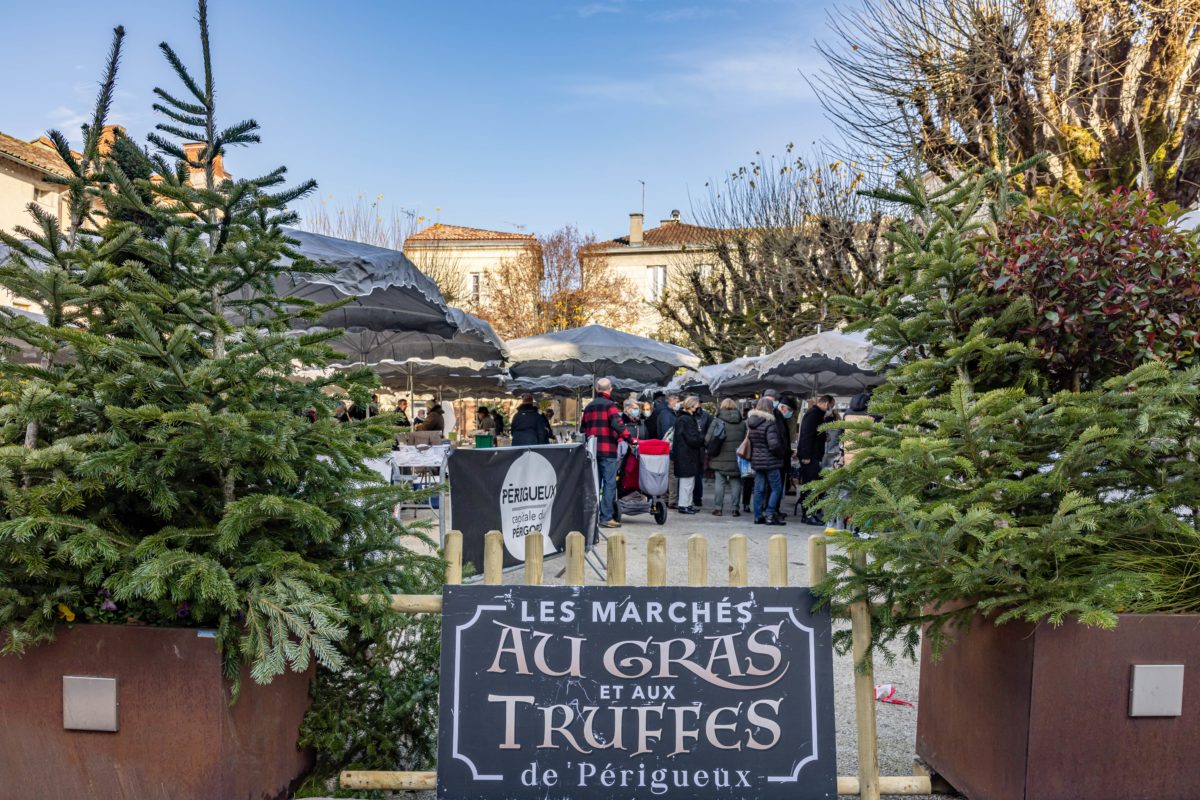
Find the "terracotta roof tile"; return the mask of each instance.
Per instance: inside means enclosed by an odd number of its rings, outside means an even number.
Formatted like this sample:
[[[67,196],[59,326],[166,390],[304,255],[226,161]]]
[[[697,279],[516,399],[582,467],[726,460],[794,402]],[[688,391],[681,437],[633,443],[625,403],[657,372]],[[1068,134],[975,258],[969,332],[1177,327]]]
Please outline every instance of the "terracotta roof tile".
[[[468,227],[436,223],[406,238],[408,242],[418,241],[467,240],[481,241],[488,240],[507,240],[533,242],[537,238],[531,234],[495,231]]]
[[[716,229],[679,222],[670,222],[656,227],[645,230],[643,234],[643,246],[657,247],[677,245],[706,244],[712,241]],[[597,244],[602,247],[629,246],[629,237],[625,236]]]
[[[53,148],[40,142],[49,142],[44,136],[33,142],[27,142],[0,132],[0,153],[43,172],[47,172],[66,177],[69,173],[68,168]]]

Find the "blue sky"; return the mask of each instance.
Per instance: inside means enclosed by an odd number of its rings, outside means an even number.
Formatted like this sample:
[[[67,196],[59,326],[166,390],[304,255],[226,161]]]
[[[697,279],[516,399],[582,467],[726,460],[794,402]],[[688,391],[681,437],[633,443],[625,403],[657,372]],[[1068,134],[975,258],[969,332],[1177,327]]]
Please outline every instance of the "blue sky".
[[[220,117],[226,124],[251,115],[262,125],[263,145],[232,152],[226,166],[239,176],[286,164],[292,176],[317,178],[322,197],[335,204],[382,193],[384,206],[410,208],[452,224],[543,233],[570,222],[603,238],[624,234],[629,212],[638,210],[644,179],[648,223],[679,207],[688,218],[689,193],[698,198],[706,181],[753,159],[756,151],[779,154],[790,141],[803,151],[832,132],[801,73],[821,66],[812,43],[827,36],[826,15],[833,1],[715,0],[627,0],[447,2],[209,0]],[[156,45],[165,38],[192,64],[199,62],[193,4],[185,0],[64,1],[55,5],[55,14],[28,2],[7,8],[0,36],[0,73],[5,75],[0,131],[28,139],[56,126],[77,140],[79,123],[89,110],[113,25],[124,24],[128,34],[114,118],[139,139],[154,125],[152,87],[178,88]]]

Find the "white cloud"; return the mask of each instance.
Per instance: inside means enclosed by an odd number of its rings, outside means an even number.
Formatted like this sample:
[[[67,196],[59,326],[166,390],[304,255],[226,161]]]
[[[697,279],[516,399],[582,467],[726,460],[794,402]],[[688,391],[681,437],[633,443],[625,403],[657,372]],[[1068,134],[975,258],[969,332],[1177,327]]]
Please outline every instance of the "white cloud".
[[[53,126],[63,130],[70,136],[77,128],[88,120],[89,115],[80,110],[60,105],[47,112],[47,117]]]
[[[641,79],[582,79],[570,87],[571,93],[582,98],[657,106],[686,106],[714,104],[759,105],[789,104],[812,99],[812,91],[801,72],[805,60],[802,50],[765,49],[758,43],[750,43],[738,48],[726,47],[723,52],[696,51],[676,53],[663,58],[661,68]]]
[[[732,13],[732,9],[712,6],[685,6],[677,8],[663,10],[650,13],[646,19],[653,22],[670,23],[711,18],[717,16],[726,16]]]
[[[581,17],[585,18],[601,14],[615,14],[622,13],[624,6],[622,2],[597,2],[582,6],[577,9],[577,14]]]

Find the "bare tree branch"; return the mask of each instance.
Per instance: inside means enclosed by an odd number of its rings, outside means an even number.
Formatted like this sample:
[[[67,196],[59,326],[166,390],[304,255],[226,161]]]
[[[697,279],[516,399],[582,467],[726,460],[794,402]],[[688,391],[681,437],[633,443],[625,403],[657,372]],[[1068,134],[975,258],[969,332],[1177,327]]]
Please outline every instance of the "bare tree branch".
[[[858,11],[831,16],[832,40],[818,45],[828,68],[811,79],[827,111],[853,146],[901,160],[915,155],[936,174],[948,178],[977,163],[998,169],[1047,152],[1045,165],[1027,174],[1025,191],[1060,183],[1077,192],[1088,182],[1103,189],[1142,182],[1160,196],[1189,206],[1200,194],[1200,102],[1200,4],[1193,0],[863,0]]]
[[[792,156],[755,162],[730,174],[721,184],[708,183],[708,194],[693,210],[694,217],[710,234],[707,245],[717,263],[706,269],[692,254],[671,265],[666,296],[656,306],[677,337],[708,361],[720,361],[776,347],[791,339],[842,323],[846,318],[830,300],[835,296],[858,297],[881,286],[892,244],[885,239],[887,221],[878,202],[860,195],[857,190],[864,177],[857,164],[837,162],[814,166]]]
[[[631,328],[639,318],[636,290],[629,280],[618,275],[598,249],[594,234],[583,235],[573,226],[568,225],[538,239],[538,245],[520,257],[502,261],[498,268],[486,274],[482,301],[472,311],[490,322],[503,338],[517,338],[598,323],[621,329]]]

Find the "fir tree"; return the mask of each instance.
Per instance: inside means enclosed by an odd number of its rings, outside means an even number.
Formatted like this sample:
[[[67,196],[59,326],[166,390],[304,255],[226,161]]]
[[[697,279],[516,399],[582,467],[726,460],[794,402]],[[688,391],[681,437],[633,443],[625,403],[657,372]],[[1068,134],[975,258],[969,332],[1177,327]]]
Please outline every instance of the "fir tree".
[[[913,656],[924,626],[936,653],[945,643],[947,626],[984,613],[1000,623],[1013,619],[1058,622],[1070,617],[1101,626],[1115,625],[1118,611],[1200,610],[1200,584],[1193,575],[1200,558],[1195,499],[1200,493],[1197,471],[1200,370],[1175,370],[1167,363],[1152,362],[1078,391],[1053,391],[1050,364],[1028,332],[1033,305],[1024,295],[993,291],[978,262],[995,220],[1006,216],[1005,176],[969,174],[934,192],[909,177],[887,198],[911,208],[913,218],[894,227],[896,285],[856,306],[884,353],[879,365],[889,379],[871,405],[882,420],[841,424],[849,445],[859,449],[851,464],[826,476],[816,487],[830,516],[848,516],[861,535],[844,533],[824,590],[837,604],[868,596],[875,608],[874,642],[887,657],[896,643]],[[852,568],[852,553],[869,555],[865,571]]]
[[[199,0],[201,67],[198,80],[170,45],[160,46],[182,87],[177,92],[155,89],[163,121],[152,136],[154,177],[128,148],[101,158],[98,142],[114,87],[123,31],[117,28],[94,119],[84,130],[83,159],[75,161],[60,133],[51,135],[73,174],[68,183],[71,217],[65,225],[33,206],[34,226],[3,238],[13,255],[0,271],[0,285],[43,307],[46,325],[8,313],[0,314],[0,334],[39,357],[33,366],[6,361],[0,372],[0,498],[0,620],[6,653],[49,639],[62,619],[214,627],[231,681],[246,664],[257,681],[316,663],[353,676],[362,653],[396,633],[401,624],[383,602],[363,604],[362,596],[429,590],[438,582],[439,562],[398,545],[403,530],[389,512],[405,491],[385,485],[363,462],[386,451],[393,432],[388,416],[339,425],[323,390],[334,384],[364,395],[378,380],[365,370],[308,382],[294,379],[301,369],[325,368],[335,356],[321,336],[294,336],[288,321],[325,311],[280,299],[275,288],[287,259],[312,270],[293,250],[282,227],[296,220],[287,206],[315,188],[311,180],[286,188],[283,167],[260,177],[218,181],[213,162],[229,148],[259,141],[254,120],[219,126],[205,1]],[[199,154],[189,157],[184,142],[200,142]]]

